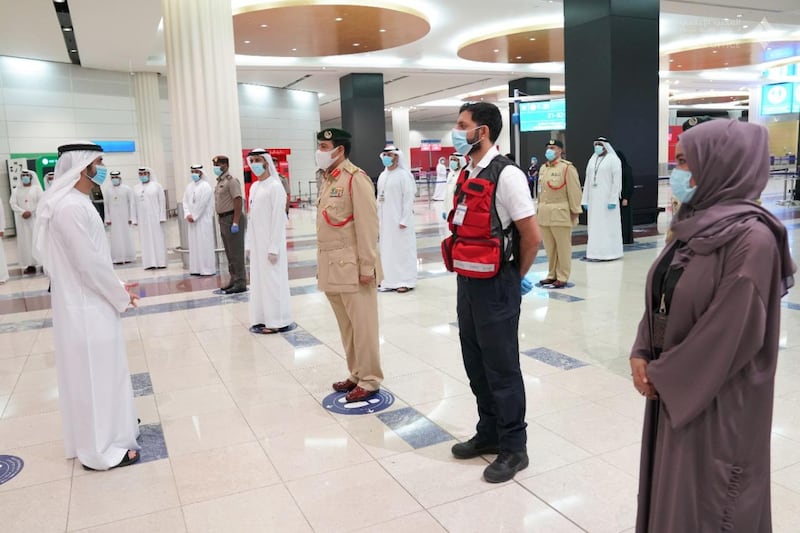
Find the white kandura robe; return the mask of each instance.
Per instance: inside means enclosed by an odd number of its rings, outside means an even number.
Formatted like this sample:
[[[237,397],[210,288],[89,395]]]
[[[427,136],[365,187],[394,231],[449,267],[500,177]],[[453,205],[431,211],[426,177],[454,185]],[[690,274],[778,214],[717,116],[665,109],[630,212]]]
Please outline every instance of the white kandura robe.
[[[132,189],[128,185],[121,184],[107,188],[104,192],[104,201],[105,205],[104,212],[106,225],[110,223],[110,230],[109,234],[111,255],[113,263],[130,262],[136,260],[136,253],[130,223],[134,219],[133,212],[135,208]]]
[[[210,184],[202,179],[197,182],[192,181],[185,189],[183,199],[184,217],[192,216],[195,222],[187,222],[189,254],[189,272],[193,274],[210,275],[216,274],[213,208],[214,193]]]
[[[53,330],[60,405],[63,422],[65,452],[67,458],[77,457],[82,464],[95,469],[107,469],[118,464],[129,450],[138,450],[137,438],[139,433],[120,314],[129,305],[129,294],[114,272],[103,224],[88,196],[73,188],[54,208],[48,245],[50,268]]]
[[[35,221],[38,202],[43,192],[37,185],[24,186],[20,183],[12,192],[9,202],[11,208],[14,213],[17,240],[18,260],[19,266],[24,269],[29,266],[35,266],[39,264],[34,257],[32,252],[33,240],[33,232]],[[29,211],[32,215],[25,220],[22,215],[25,211]]]
[[[440,213],[440,221],[447,226],[446,220],[453,207],[454,198],[456,185],[462,169],[456,171],[450,170],[448,172],[446,183],[446,190],[443,204]],[[448,235],[449,233],[449,227],[448,229]]]
[[[448,174],[448,167],[443,164],[438,164],[436,168],[437,174],[435,187],[432,200],[437,201],[443,201],[445,200],[447,185],[446,183]]]
[[[4,247],[3,242],[3,237],[0,237],[0,283],[6,282],[9,278],[9,274],[6,260]],[[5,233],[5,214],[4,207],[0,201],[0,233]]]
[[[151,181],[145,184],[139,183],[134,187],[134,201],[136,208],[133,214],[133,223],[139,226],[140,243],[142,250],[142,263],[145,268],[158,267],[166,267],[167,263],[166,256],[166,248],[164,232],[160,222],[166,221],[166,210],[164,190],[160,184]]]
[[[383,270],[382,289],[394,289],[402,287],[415,288],[417,276],[417,256],[413,209],[416,187],[412,174],[401,166],[393,170],[385,169],[379,177],[377,187],[378,202],[377,207],[379,223],[379,248]],[[401,230],[400,224],[407,226]]]
[[[621,190],[621,162],[615,157],[603,157],[597,165],[594,164],[598,159],[596,155],[589,159],[581,204],[588,205],[587,221],[588,235],[586,254],[587,259],[604,260],[620,259],[623,255],[623,248],[619,201]],[[609,203],[616,206],[612,209],[608,208]]]
[[[285,212],[286,192],[277,176],[271,176],[265,180],[253,183],[250,189],[248,229],[245,236],[245,248],[250,251],[250,290],[249,305],[251,325],[263,324],[268,328],[281,328],[292,324],[286,239],[286,217]],[[268,254],[278,254],[278,261],[274,264],[269,261]]]

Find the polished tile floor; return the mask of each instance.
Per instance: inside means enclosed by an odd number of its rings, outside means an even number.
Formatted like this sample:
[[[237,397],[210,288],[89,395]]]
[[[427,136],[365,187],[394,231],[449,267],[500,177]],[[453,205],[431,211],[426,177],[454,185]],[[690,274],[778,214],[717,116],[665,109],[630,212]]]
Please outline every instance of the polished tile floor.
[[[642,308],[644,274],[661,247],[669,214],[662,214],[658,227],[644,228],[622,260],[608,263],[573,262],[573,287],[555,293],[536,289],[523,299],[520,332],[521,361],[527,389],[530,467],[510,482],[493,486],[480,480],[487,458],[456,462],[448,452],[454,442],[471,437],[476,419],[475,406],[460,359],[455,309],[455,278],[444,271],[437,253],[442,228],[427,201],[416,203],[420,282],[409,294],[379,293],[384,384],[395,400],[385,411],[355,415],[337,414],[324,406],[330,383],[346,375],[336,323],[324,295],[316,291],[314,276],[314,210],[292,209],[289,230],[293,313],[299,329],[283,335],[259,336],[248,333],[247,295],[215,296],[219,278],[189,278],[176,255],[166,271],[146,272],[137,264],[118,268],[121,279],[140,282],[141,308],[124,316],[124,331],[143,437],[143,463],[103,473],[86,472],[63,457],[47,281],[44,277],[15,277],[0,288],[0,454],[22,457],[25,468],[0,488],[0,529],[5,533],[63,531],[243,532],[360,531],[403,532],[627,532],[634,526],[638,458],[643,402],[629,382],[627,356]],[[794,290],[784,304],[773,435],[773,514],[775,531],[798,532],[800,512],[800,292]],[[776,197],[766,199],[796,235],[800,226],[792,210],[776,207]],[[168,223],[170,245],[178,245],[175,219]],[[543,251],[530,276],[543,277]],[[4,241],[10,263],[14,263],[13,238]]]

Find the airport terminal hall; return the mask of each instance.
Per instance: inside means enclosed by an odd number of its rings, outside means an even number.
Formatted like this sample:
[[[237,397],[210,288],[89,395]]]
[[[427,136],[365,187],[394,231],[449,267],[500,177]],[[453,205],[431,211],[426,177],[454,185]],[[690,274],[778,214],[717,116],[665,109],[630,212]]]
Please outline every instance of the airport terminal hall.
[[[356,533],[795,533],[800,531],[800,287],[796,287],[800,222],[800,0],[0,0],[0,533]]]

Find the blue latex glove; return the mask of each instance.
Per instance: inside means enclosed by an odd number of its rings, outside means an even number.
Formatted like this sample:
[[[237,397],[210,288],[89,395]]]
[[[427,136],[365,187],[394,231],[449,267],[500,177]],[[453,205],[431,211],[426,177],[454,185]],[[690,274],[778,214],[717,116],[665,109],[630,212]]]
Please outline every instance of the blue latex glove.
[[[611,210],[615,209],[616,208],[616,204],[610,203],[608,205],[608,209]]]
[[[526,278],[524,276],[521,280],[521,295],[523,296],[527,294],[531,291],[533,287],[533,283]]]
[[[586,204],[582,204],[582,209],[583,207],[584,211],[588,211],[588,205]]]
[[[234,223],[234,224],[231,225],[231,233],[235,234],[239,232],[239,225]]]

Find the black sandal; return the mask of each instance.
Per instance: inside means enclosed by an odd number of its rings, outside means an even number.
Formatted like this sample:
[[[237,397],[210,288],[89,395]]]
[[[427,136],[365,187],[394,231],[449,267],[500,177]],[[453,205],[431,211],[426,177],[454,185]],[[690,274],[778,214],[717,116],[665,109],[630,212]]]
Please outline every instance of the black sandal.
[[[116,468],[128,466],[138,462],[141,458],[140,452],[133,450],[128,450],[125,454],[122,459],[117,465],[113,466],[108,469],[109,470]],[[99,471],[96,469],[94,469],[83,464],[82,466],[84,470],[93,471]],[[134,452],[134,457],[132,458],[129,456],[130,452]]]

